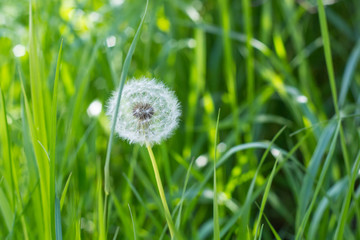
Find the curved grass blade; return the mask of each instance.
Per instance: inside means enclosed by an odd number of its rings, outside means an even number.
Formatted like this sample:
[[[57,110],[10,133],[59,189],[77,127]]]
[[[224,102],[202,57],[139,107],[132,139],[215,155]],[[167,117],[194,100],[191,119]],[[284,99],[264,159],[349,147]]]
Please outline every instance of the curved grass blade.
[[[222,229],[220,237],[224,237],[227,232],[236,222],[239,217],[243,216],[241,225],[239,231],[240,236],[246,236],[247,234],[246,226],[248,225],[250,213],[250,209],[253,198],[253,192],[255,187],[255,183],[256,179],[261,167],[265,160],[273,144],[276,140],[282,133],[285,130],[286,126],[284,126],[274,137],[264,153],[261,159],[258,167],[253,178],[251,183],[243,206],[238,212],[238,213],[233,216]]]
[[[320,202],[317,207],[316,210],[313,215],[312,220],[309,227],[308,236],[307,234],[308,239],[316,239],[320,237],[318,235],[317,237],[318,230],[322,222],[322,218],[323,218],[326,211],[333,202],[336,202],[339,197],[343,196],[347,186],[348,182],[348,178],[346,177],[341,180],[337,182],[326,192],[326,194]]]
[[[358,61],[359,63],[360,53],[360,40],[358,40],[352,52],[348,61],[347,62],[343,77],[342,82],[339,99],[339,106],[341,107],[345,103],[345,99],[350,86],[351,81],[357,66]]]
[[[272,225],[271,223],[266,216],[265,214],[264,217],[264,218],[269,226],[272,232],[276,239],[277,240],[281,240],[281,238],[278,233],[277,233],[275,229]],[[260,237],[259,239],[261,239]]]
[[[123,88],[127,75],[129,67],[130,67],[131,59],[135,49],[137,41],[138,41],[141,29],[147,12],[148,7],[148,3],[149,1],[147,0],[144,13],[139,26],[137,30],[126,57],[124,63],[120,79],[117,101],[113,121],[111,126],[111,130],[107,149],[105,164],[104,170],[105,184],[105,191],[106,195],[108,195],[110,190],[110,181],[109,179],[110,175],[109,171],[110,163],[110,157],[113,140],[116,121],[120,104],[121,96]]]
[[[324,4],[322,0],[317,0],[318,9],[322,39],[323,39],[324,51],[327,69],[333,101],[335,111],[337,119],[340,121],[340,111],[339,109],[338,102],[336,86],[334,70],[331,50],[329,33],[327,24],[326,15],[324,7]],[[351,172],[350,168],[348,151],[342,126],[340,122],[340,141],[345,165],[347,173],[350,177]]]
[[[255,231],[255,235],[254,239],[258,238],[257,237],[258,228],[260,224],[263,213],[265,206],[265,205],[267,201],[271,186],[272,182],[276,172],[276,168],[278,161],[279,158],[277,158],[275,162],[274,166],[271,173],[267,184],[265,190],[262,201],[261,203],[259,216],[256,224]],[[261,236],[259,236],[259,239],[261,239]]]
[[[307,209],[305,214],[297,231],[296,238],[294,239],[298,240],[301,237],[306,226],[311,213],[315,204],[318,194],[319,194],[324,181],[327,173],[327,171],[331,163],[336,146],[338,134],[339,134],[341,122],[339,121],[337,125],[337,127],[333,136],[329,151],[322,168],[319,180],[317,183],[316,188],[313,195],[312,194],[312,199],[310,205]]]
[[[359,172],[360,162],[360,150],[353,166],[353,168],[351,177],[351,181],[349,183],[349,187],[347,191],[346,197],[344,202],[342,208],[335,234],[334,239],[338,240],[343,239],[344,230],[346,221],[347,221],[348,213],[353,192],[354,191],[355,181]]]
[[[312,195],[313,189],[313,185],[316,174],[320,168],[321,162],[330,142],[331,138],[334,134],[336,126],[336,122],[330,122],[323,131],[320,137],[317,145],[311,159],[309,164],[308,169],[304,178],[300,192],[299,207],[298,205],[297,211],[296,226],[300,226],[300,221],[304,216],[306,211],[306,207],[310,201]]]
[[[60,209],[62,209],[64,204],[66,195],[71,178],[72,174],[72,171],[69,175],[64,188],[61,195],[60,202]]]

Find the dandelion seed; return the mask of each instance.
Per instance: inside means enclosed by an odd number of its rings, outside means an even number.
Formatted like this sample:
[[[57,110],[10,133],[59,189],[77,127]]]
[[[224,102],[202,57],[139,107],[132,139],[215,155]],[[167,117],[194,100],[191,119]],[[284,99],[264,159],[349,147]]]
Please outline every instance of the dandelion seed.
[[[178,125],[178,121],[180,114],[180,106],[173,92],[168,89],[165,85],[153,79],[142,78],[138,80],[133,79],[125,84],[122,93],[119,110],[115,127],[116,133],[122,138],[129,141],[131,143],[139,143],[140,145],[153,144],[159,144],[161,141],[170,137],[173,131]],[[108,101],[107,114],[111,119],[113,121],[118,93],[116,90]]]

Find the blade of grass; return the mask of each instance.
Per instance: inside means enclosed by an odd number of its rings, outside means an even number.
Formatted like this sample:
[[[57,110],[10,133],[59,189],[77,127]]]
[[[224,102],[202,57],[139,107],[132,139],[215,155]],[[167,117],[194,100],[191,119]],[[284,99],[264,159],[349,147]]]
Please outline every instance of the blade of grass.
[[[129,203],[128,206],[131,218],[133,229],[134,236],[134,240],[136,240],[136,231],[135,224],[132,213],[131,208]]]
[[[0,87],[0,126],[2,126],[3,131],[0,131],[0,141],[2,149],[4,165],[5,170],[4,173],[5,178],[10,186],[9,185],[10,190],[9,194],[10,198],[10,202],[12,211],[14,211],[15,205],[15,185],[14,172],[12,160],[11,155],[11,146],[9,136],[9,129],[7,119],[7,115],[4,96],[2,92],[1,85]]]
[[[213,175],[214,179],[213,181],[214,187],[213,192],[214,190],[213,205],[213,230],[214,238],[215,240],[219,240],[220,238],[220,232],[218,207],[217,188],[216,173],[216,169],[217,147],[218,129],[220,114],[220,109],[219,109],[217,118],[215,134],[214,149],[214,154]]]
[[[98,163],[97,174],[97,186],[96,190],[97,198],[97,215],[98,239],[101,240],[106,240],[107,233],[106,232],[105,219],[106,215],[104,213],[104,205],[102,191],[102,184],[100,168],[100,163]]]
[[[133,236],[133,229],[131,229],[129,228],[130,216],[129,218],[127,214],[124,214],[125,210],[125,206],[122,205],[124,204],[121,204],[116,196],[116,194],[112,194],[111,197],[111,199],[114,205],[117,216],[119,219],[121,223],[122,227],[121,226],[122,234],[124,239],[131,239]],[[117,227],[120,229],[120,226]],[[152,219],[151,219],[152,221],[154,220]]]
[[[281,240],[281,238],[278,233],[277,233],[275,229],[272,225],[268,218],[267,218],[265,214],[264,217],[272,232],[276,239],[277,240]],[[261,239],[260,237],[259,239]]]
[[[346,96],[350,86],[351,81],[353,77],[358,62],[360,57],[360,40],[358,40],[353,50],[352,51],[350,56],[346,64],[346,66],[343,77],[342,82],[339,99],[339,106],[341,107],[344,105]]]
[[[6,228],[9,232],[11,229],[14,215],[12,211],[11,210],[11,206],[2,188],[0,188],[0,202],[1,202],[0,206],[0,210],[2,214]]]
[[[265,205],[267,201],[271,186],[272,182],[276,172],[276,168],[278,161],[279,158],[276,159],[276,160],[273,168],[267,183],[263,197],[260,208],[259,216],[255,226],[255,235],[254,239],[257,239],[257,235],[259,224],[260,226],[262,216],[264,211]],[[261,239],[260,235],[259,238],[260,239]]]
[[[71,172],[68,177],[64,188],[61,195],[60,202],[60,210],[62,209],[64,204],[66,195],[70,182],[72,174],[72,172]]]
[[[323,165],[319,179],[317,183],[316,188],[313,195],[312,194],[312,199],[310,205],[307,209],[305,214],[298,229],[297,228],[296,240],[300,239],[306,226],[311,213],[315,204],[318,195],[324,182],[327,172],[328,169],[331,163],[335,149],[337,141],[337,139],[340,129],[341,124],[339,120],[336,129],[332,139],[328,155],[327,156]]]
[[[330,84],[333,100],[333,102],[337,119],[340,120],[340,113],[338,105],[337,93],[335,80],[333,64],[332,57],[330,42],[329,34],[327,24],[326,15],[323,2],[322,0],[317,0],[318,9],[321,33],[323,39],[324,51],[327,69],[329,77]],[[341,123],[340,124],[340,139],[342,151],[347,172],[350,177],[351,172],[350,171],[350,167],[348,153],[347,151],[345,138],[343,130]]]
[[[260,230],[259,239],[262,239],[263,228],[264,226],[262,223]],[[249,231],[249,236],[250,234],[250,229]],[[250,237],[249,238],[250,240]]]
[[[56,240],[62,240],[62,230],[61,219],[61,215],[60,202],[58,198],[56,196],[55,201],[55,224]]]
[[[253,37],[252,28],[252,17],[251,4],[251,0],[242,0],[242,5],[244,13],[243,16],[243,20],[245,24],[246,40],[246,47],[247,51],[246,62],[246,71],[247,91],[247,95],[248,93],[247,99],[248,103],[252,103],[254,98],[254,51],[252,46],[251,45],[251,41]]]
[[[343,239],[345,225],[347,220],[349,207],[353,193],[356,179],[358,175],[359,171],[360,163],[360,152],[359,150],[357,157],[353,166],[351,178],[344,203],[343,204],[341,212],[336,230],[334,237],[334,239],[338,240]]]
[[[38,53],[40,49],[38,45],[39,42],[36,35],[37,33],[37,25],[33,22],[35,22],[33,15],[33,1],[31,0],[29,2],[29,61],[30,81],[30,85],[32,105],[32,112],[33,122],[31,131],[32,133],[32,142],[39,171],[40,181],[40,191],[42,204],[43,220],[42,226],[43,230],[40,234],[46,239],[54,238],[55,234],[52,230],[53,219],[51,218],[53,205],[50,205],[50,172],[48,160],[44,152],[38,142],[39,140],[48,151],[48,143],[46,115],[44,100],[44,89],[41,71],[41,64],[40,66],[41,59]],[[31,111],[30,108],[26,111]]]
[[[185,176],[185,181],[182,193],[181,199],[179,205],[179,210],[175,224],[176,229],[180,229],[181,216],[183,204],[185,196],[185,192],[187,187],[188,179],[189,181],[190,174],[193,164],[195,160],[195,158],[193,158],[187,171],[186,178]]]
[[[236,222],[239,217],[243,216],[241,225],[239,228],[239,232],[240,236],[246,236],[247,234],[246,226],[248,225],[249,220],[250,210],[254,188],[255,188],[255,183],[258,173],[268,154],[273,144],[285,129],[287,127],[285,126],[275,135],[271,142],[268,146],[261,159],[251,183],[243,206],[239,212],[232,217],[222,229],[220,237],[224,237],[224,236],[227,232]]]
[[[204,91],[206,83],[205,77],[206,73],[206,36],[205,32],[201,29],[195,29],[195,34],[196,46],[194,50],[194,58],[191,69],[191,77],[189,82],[190,86],[189,87],[187,112],[185,122],[186,135],[185,136],[185,146],[183,152],[183,158],[186,159],[191,156],[191,152],[194,144],[193,141],[194,129],[195,121],[197,114],[199,99],[202,95]]]
[[[113,240],[116,240],[120,229],[121,228],[117,227],[114,235]]]
[[[150,209],[148,207],[146,203],[141,197],[141,196],[134,186],[124,173],[123,172],[123,176],[124,178],[127,182],[130,187],[136,198],[140,203],[143,208],[144,208],[146,212],[149,216],[152,221],[153,224],[159,229],[161,229],[161,225],[159,225],[158,220],[152,213]],[[113,197],[115,198],[114,195]]]
[[[308,169],[304,178],[301,188],[300,192],[299,205],[297,209],[296,224],[297,228],[300,224],[300,220],[304,217],[306,211],[306,207],[307,207],[312,195],[313,189],[313,185],[316,174],[321,166],[321,162],[330,142],[330,141],[334,134],[336,127],[336,122],[330,122],[323,131],[318,141],[318,143],[313,154],[307,169]]]
[[[46,202],[46,196],[44,192],[44,187],[42,187],[42,183],[40,179],[42,179],[42,174],[40,170],[42,170],[42,165],[37,161],[41,161],[37,159],[39,159],[43,157],[42,153],[46,155],[40,145],[37,141],[35,129],[33,119],[33,117],[30,106],[24,86],[24,83],[21,76],[21,72],[19,72],[20,79],[22,92],[23,94],[25,109],[26,116],[27,120],[27,124],[28,128],[29,128],[32,146],[34,150],[36,161],[37,167],[39,172],[38,173],[40,189],[39,195],[39,199],[41,203],[40,205],[42,206],[39,210],[41,213],[41,220],[42,221],[37,224],[38,230],[42,235],[46,236],[49,232],[46,232],[46,223],[43,221],[47,221],[47,218],[45,210],[43,209]]]
[[[326,193],[326,194],[320,202],[313,215],[312,220],[309,226],[308,236],[307,234],[308,239],[319,239],[320,236],[316,235],[319,233],[320,226],[325,218],[326,211],[334,201],[336,203],[338,198],[344,195],[345,191],[347,190],[346,187],[348,183],[348,178],[344,178],[339,181],[336,182]]]
[[[105,191],[106,195],[108,195],[110,191],[110,179],[109,181],[110,174],[109,170],[110,164],[110,157],[113,140],[114,133],[116,122],[117,117],[119,109],[123,87],[127,76],[128,70],[130,66],[132,56],[135,50],[135,49],[141,30],[147,11],[148,7],[148,3],[149,1],[147,0],[146,3],[145,10],[140,23],[130,47],[130,48],[126,56],[121,74],[118,92],[115,110],[113,121],[111,125],[111,130],[109,139],[108,144],[106,156],[104,171],[105,182],[104,187],[105,185]]]
[[[56,224],[57,219],[54,212],[56,207],[55,198],[56,193],[55,190],[55,174],[56,152],[55,154],[56,148],[56,137],[57,115],[57,106],[58,84],[60,68],[60,64],[62,53],[63,40],[61,40],[60,46],[58,54],[57,63],[55,73],[55,77],[53,91],[53,97],[51,105],[50,132],[49,134],[50,136],[49,152],[50,156],[50,201],[51,211],[51,215],[52,239],[58,239],[58,231],[56,231],[56,226],[58,227],[59,225]],[[60,223],[60,229],[61,231],[61,221]],[[60,215],[60,211],[58,214]]]

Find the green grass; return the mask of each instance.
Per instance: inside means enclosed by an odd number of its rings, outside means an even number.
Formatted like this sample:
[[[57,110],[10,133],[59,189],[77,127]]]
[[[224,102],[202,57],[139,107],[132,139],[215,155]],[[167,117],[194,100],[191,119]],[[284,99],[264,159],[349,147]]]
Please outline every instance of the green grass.
[[[360,163],[359,105],[360,101],[359,43],[360,2],[355,0],[325,1],[299,1],[291,0],[253,1],[247,0],[155,1],[43,0],[20,1],[2,0],[0,4],[0,239],[171,239],[168,222],[176,239],[360,239],[360,188],[358,182]],[[175,92],[181,104],[182,115],[179,127],[170,139],[151,148],[161,178],[164,192],[160,197],[153,168],[146,148],[125,142],[114,134],[114,127],[105,114],[107,100],[115,89],[120,91],[128,78],[143,76],[159,79]],[[103,104],[100,114],[92,115],[89,106],[96,100]],[[164,203],[169,206],[164,215]]]

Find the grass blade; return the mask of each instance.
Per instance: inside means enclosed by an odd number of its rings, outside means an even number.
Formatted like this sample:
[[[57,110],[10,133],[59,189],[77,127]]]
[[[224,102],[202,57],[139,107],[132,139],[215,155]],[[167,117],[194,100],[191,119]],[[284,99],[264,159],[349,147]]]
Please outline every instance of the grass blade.
[[[0,188],[0,202],[1,202],[0,206],[0,210],[3,216],[3,217],[5,224],[7,230],[10,231],[12,226],[13,218],[14,217],[10,206],[11,206],[6,197],[5,193],[4,193],[2,188]]]
[[[190,175],[191,170],[195,159],[193,158],[187,171],[186,178],[185,176],[185,181],[182,193],[182,196],[179,205],[179,210],[176,221],[175,226],[178,231],[180,229],[180,225],[182,209],[185,196],[185,192],[187,187],[187,185]]]
[[[336,126],[336,122],[330,122],[327,127],[323,130],[309,164],[308,169],[304,178],[300,192],[299,205],[297,209],[296,225],[298,226],[300,225],[300,221],[304,216],[306,211],[306,207],[310,201],[312,195],[313,189],[313,185],[316,174],[320,168],[321,162],[330,142],[331,138],[334,134]]]
[[[217,146],[216,148],[217,143],[218,133],[218,129],[220,114],[220,109],[219,109],[217,118],[215,134],[215,139],[214,144],[215,142],[214,151],[214,162],[213,167],[214,187],[213,192],[214,190],[213,205],[213,230],[214,238],[215,240],[219,240],[220,238],[219,216],[218,209],[217,186],[216,175],[216,166],[217,150],[216,152]]]
[[[50,126],[49,137],[50,135],[49,144],[50,166],[50,206],[55,206],[56,208],[55,197],[56,193],[55,186],[55,178],[56,152],[55,154],[56,148],[56,137],[57,115],[57,102],[58,86],[60,67],[60,61],[61,61],[63,41],[61,41],[60,48],[58,54],[56,69],[55,74],[53,93],[53,97],[51,105],[51,111]],[[58,220],[55,215],[55,208],[51,207],[51,217],[52,237],[54,238],[56,232],[56,237],[58,236],[58,232],[56,230],[56,221]],[[60,223],[60,231],[61,229],[61,221]],[[59,214],[60,216],[60,211]]]
[[[223,228],[221,232],[221,236],[219,237],[224,237],[228,230],[235,224],[237,219],[242,216],[243,216],[241,225],[240,226],[239,233],[242,237],[247,235],[246,225],[247,227],[249,219],[250,211],[250,206],[253,199],[253,193],[255,186],[255,181],[262,165],[264,162],[273,144],[285,129],[287,127],[285,126],[275,135],[271,142],[268,146],[261,159],[251,183],[243,206],[239,211],[238,214],[234,214],[234,216],[227,223]]]
[[[253,102],[254,94],[254,85],[255,87],[254,78],[254,51],[252,45],[251,47],[251,42],[253,37],[252,28],[252,21],[251,0],[242,0],[242,6],[244,10],[243,18],[244,24],[245,22],[246,40],[247,55],[246,60],[246,72],[247,92],[248,94],[247,99],[249,103]]]
[[[329,77],[330,84],[333,100],[333,102],[337,119],[340,120],[340,113],[338,105],[337,93],[335,80],[333,64],[330,43],[330,39],[327,24],[326,16],[323,1],[321,0],[317,0],[319,16],[320,23],[321,33],[323,39],[324,51],[327,69]],[[347,149],[345,138],[342,126],[340,121],[340,139],[342,151],[347,172],[350,177],[350,173],[351,175],[350,168],[349,159]]]
[[[350,86],[351,81],[353,77],[358,62],[360,57],[360,40],[358,40],[355,47],[354,48],[346,65],[342,81],[341,89],[339,99],[339,106],[341,107],[345,103],[345,99]]]
[[[148,3],[149,1],[147,0],[144,13],[139,26],[137,30],[126,57],[124,63],[120,79],[117,101],[114,114],[114,118],[113,119],[117,119],[118,112],[121,98],[122,90],[127,76],[128,70],[130,66],[132,56],[134,52],[137,42],[139,38],[140,32],[146,15],[148,7]],[[110,157],[113,140],[114,133],[116,122],[116,120],[113,120],[112,124],[111,125],[111,129],[107,150],[104,170],[105,184],[105,192],[108,196],[110,189],[110,184],[109,179],[110,175],[109,171],[110,163]]]
[[[334,239],[338,240],[343,239],[344,230],[348,215],[348,211],[350,206],[350,204],[354,189],[356,179],[359,172],[360,164],[360,151],[359,151],[352,170],[351,180],[349,183],[349,187],[347,191],[345,200],[343,204],[341,212],[335,234]]]
[[[72,171],[69,175],[64,188],[61,195],[60,202],[60,209],[62,209],[65,201],[66,194],[68,189],[72,174]]]
[[[343,196],[345,191],[346,191],[346,187],[348,183],[348,178],[343,178],[343,179],[337,182],[328,190],[326,194],[320,202],[313,215],[312,220],[310,224],[309,230],[307,235],[308,239],[319,239],[320,237],[321,236],[317,236],[320,226],[323,221],[324,215],[326,214],[326,210],[331,206],[331,203],[336,202],[339,197]]]
[[[0,125],[1,127],[2,125],[4,130],[0,131],[0,141],[2,149],[4,165],[4,169],[3,173],[5,177],[6,181],[9,185],[9,190],[10,202],[12,211],[14,211],[15,205],[15,185],[14,172],[12,160],[11,155],[11,148],[9,136],[9,130],[8,126],[6,109],[4,96],[2,92],[1,85],[0,87]]]
[[[61,215],[60,202],[58,198],[56,196],[55,201],[55,224],[56,240],[62,240],[62,230],[61,219]]]
[[[258,238],[257,237],[258,228],[261,222],[261,220],[265,206],[270,190],[272,182],[276,172],[276,168],[278,161],[278,159],[276,159],[274,166],[271,173],[267,184],[265,190],[262,201],[261,203],[259,216],[256,224],[255,231],[255,235],[254,239]],[[260,239],[261,239],[260,235],[259,238]]]
[[[275,229],[272,225],[271,223],[266,216],[265,214],[264,217],[272,232],[276,239],[277,240],[281,240],[281,238],[278,233],[277,233]],[[259,239],[261,239],[260,237]]]
[[[135,240],[136,240],[136,231],[135,224],[132,213],[131,208],[129,203],[128,206],[130,214],[133,227],[134,239]]]
[[[317,183],[316,188],[312,197],[311,203],[306,212],[297,231],[296,238],[296,240],[301,238],[299,237],[301,237],[306,226],[311,213],[315,204],[318,195],[325,179],[326,174],[329,167],[335,150],[337,139],[340,130],[340,126],[341,124],[339,121],[338,124],[334,134],[332,140],[328,154],[323,165],[319,179]]]

